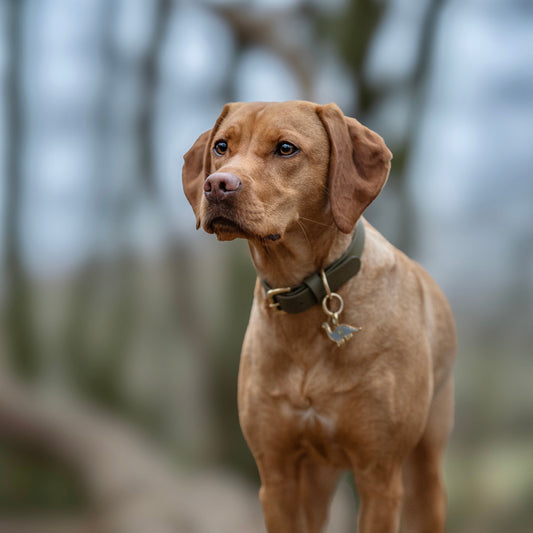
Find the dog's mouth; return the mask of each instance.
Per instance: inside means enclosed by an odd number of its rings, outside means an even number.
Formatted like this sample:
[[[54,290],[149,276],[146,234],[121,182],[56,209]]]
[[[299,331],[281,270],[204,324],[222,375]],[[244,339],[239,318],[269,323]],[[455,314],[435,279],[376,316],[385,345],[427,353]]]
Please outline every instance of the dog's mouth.
[[[246,236],[248,232],[238,223],[232,219],[224,216],[216,216],[210,221],[206,225],[206,230],[211,233],[216,233],[216,235],[229,233],[230,234],[238,234],[244,236]]]
[[[218,240],[232,240],[236,238],[251,238],[252,234],[248,227],[241,222],[233,211],[221,208],[208,210],[204,219],[203,228],[204,226],[205,231],[211,234],[216,234]]]
[[[205,230],[209,233],[216,234],[218,240],[232,240],[236,238],[244,238],[250,240],[259,240],[266,243],[269,242],[275,242],[281,239],[281,235],[278,233],[268,233],[265,235],[259,235],[243,224],[233,218],[226,215],[214,214],[208,217],[204,225]]]

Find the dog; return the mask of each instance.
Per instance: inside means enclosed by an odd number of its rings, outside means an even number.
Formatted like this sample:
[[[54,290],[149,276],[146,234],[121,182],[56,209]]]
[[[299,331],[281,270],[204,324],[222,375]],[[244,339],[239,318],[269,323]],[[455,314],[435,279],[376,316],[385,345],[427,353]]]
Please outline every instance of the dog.
[[[358,532],[368,533],[443,533],[447,505],[441,470],[443,454],[453,423],[454,398],[452,368],[457,348],[454,319],[444,294],[422,267],[397,250],[361,214],[380,192],[388,177],[392,155],[381,137],[353,118],[346,117],[335,104],[322,105],[301,101],[276,103],[230,103],[224,107],[213,128],[201,135],[184,157],[183,189],[196,217],[196,225],[221,240],[246,239],[257,274],[253,304],[241,354],[238,388],[239,421],[261,477],[260,499],[268,533],[319,533],[326,525],[330,500],[342,471],[352,470],[360,500]]]

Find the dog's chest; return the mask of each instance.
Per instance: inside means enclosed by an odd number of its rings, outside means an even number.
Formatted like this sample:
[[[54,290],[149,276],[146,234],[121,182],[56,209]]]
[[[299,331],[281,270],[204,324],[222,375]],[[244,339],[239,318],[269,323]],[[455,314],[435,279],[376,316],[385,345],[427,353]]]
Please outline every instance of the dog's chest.
[[[333,436],[336,428],[336,417],[334,413],[328,412],[326,410],[312,404],[311,400],[302,398],[294,399],[289,396],[280,400],[280,413],[282,418],[291,423],[303,433],[310,433],[323,434]]]
[[[281,352],[267,350],[260,355],[259,359],[270,367],[262,369],[255,377],[259,386],[270,395],[276,416],[290,424],[300,432],[319,434],[328,437],[333,436],[337,427],[337,410],[342,407],[336,394],[337,385],[344,380],[338,374],[338,369],[335,364],[335,357],[326,349],[330,347],[327,340],[321,335],[318,340],[310,335],[306,341],[291,345],[287,342],[287,348]]]
[[[253,322],[251,328],[253,341],[245,344],[241,369],[241,422],[249,440],[256,440],[259,447],[265,435],[300,453],[310,454],[344,468],[346,457],[342,450],[345,432],[343,425],[343,412],[350,408],[350,392],[360,379],[348,362],[352,359],[347,346],[339,348],[327,338],[321,327],[322,315],[318,314],[313,320],[309,320],[306,328],[293,337],[272,327],[266,335],[264,328],[257,331]]]
[[[278,398],[278,427],[282,433],[289,436],[289,442],[294,452],[343,467],[347,461],[338,441],[338,414],[326,404],[321,403],[317,398],[303,398],[293,394]]]
[[[292,364],[283,377],[278,381],[277,385],[270,388],[270,411],[273,416],[271,430],[275,432],[279,431],[284,434],[290,434],[295,447],[303,449],[308,452],[317,452],[321,456],[331,458],[334,452],[338,428],[338,412],[339,406],[336,401],[332,401],[331,392],[331,384],[327,383],[327,370],[318,366],[308,371]]]

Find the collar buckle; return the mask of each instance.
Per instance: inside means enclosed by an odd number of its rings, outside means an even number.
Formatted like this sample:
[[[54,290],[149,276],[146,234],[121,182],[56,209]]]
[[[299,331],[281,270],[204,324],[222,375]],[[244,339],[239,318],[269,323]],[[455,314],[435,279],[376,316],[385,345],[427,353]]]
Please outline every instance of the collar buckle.
[[[291,287],[286,287],[284,288],[277,288],[271,289],[266,292],[267,303],[269,308],[274,308],[281,311],[279,302],[275,301],[274,297],[280,294],[287,293],[291,291]]]

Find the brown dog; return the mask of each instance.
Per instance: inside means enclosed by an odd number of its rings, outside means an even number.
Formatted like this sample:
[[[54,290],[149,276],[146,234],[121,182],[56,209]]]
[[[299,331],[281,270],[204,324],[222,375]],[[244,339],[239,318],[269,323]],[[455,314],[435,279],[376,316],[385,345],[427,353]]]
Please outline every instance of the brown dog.
[[[301,101],[280,103],[236,103],[226,105],[212,130],[203,133],[185,156],[183,189],[196,215],[197,225],[221,239],[247,238],[258,277],[250,320],[242,350],[239,377],[239,414],[243,432],[256,461],[262,482],[260,496],[269,533],[313,533],[322,531],[339,474],[346,469],[353,470],[360,498],[359,533],[396,533],[399,529],[411,533],[439,533],[444,531],[445,499],[440,464],[453,421],[453,382],[451,373],[456,347],[454,320],[446,299],[429,274],[394,247],[360,216],[382,188],[389,174],[391,155],[381,137],[351,118],[346,118],[335,104],[323,106]]]

